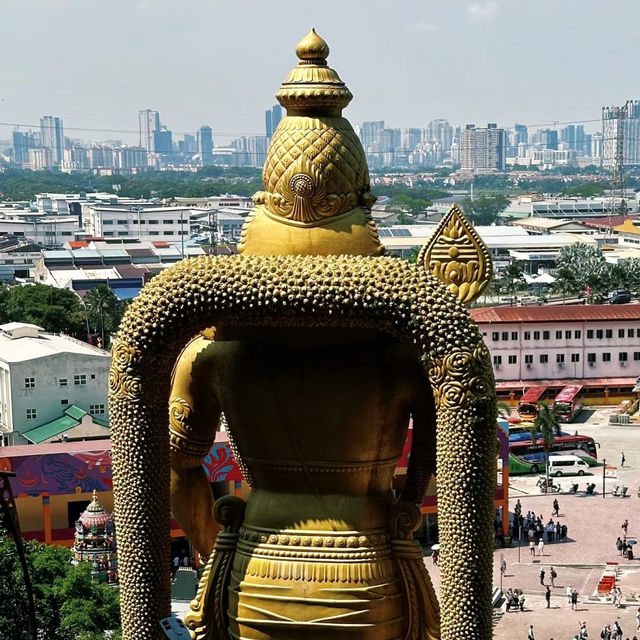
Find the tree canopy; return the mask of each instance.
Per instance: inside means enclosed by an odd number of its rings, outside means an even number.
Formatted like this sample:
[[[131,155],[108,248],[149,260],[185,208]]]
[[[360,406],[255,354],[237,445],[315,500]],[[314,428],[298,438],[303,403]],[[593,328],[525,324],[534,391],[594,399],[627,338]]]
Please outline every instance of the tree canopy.
[[[475,225],[488,225],[495,224],[498,220],[499,214],[506,209],[510,201],[505,195],[498,194],[492,195],[481,195],[472,200],[468,197],[463,199],[460,204],[464,212]]]
[[[111,640],[120,638],[120,617],[117,591],[108,585],[91,580],[90,564],[71,565],[71,553],[67,548],[28,542],[26,546],[27,561],[33,584],[39,637],[49,640],[105,640],[105,630],[115,630]],[[25,622],[28,618],[26,589],[14,542],[0,529],[0,637],[15,640],[30,640]]]

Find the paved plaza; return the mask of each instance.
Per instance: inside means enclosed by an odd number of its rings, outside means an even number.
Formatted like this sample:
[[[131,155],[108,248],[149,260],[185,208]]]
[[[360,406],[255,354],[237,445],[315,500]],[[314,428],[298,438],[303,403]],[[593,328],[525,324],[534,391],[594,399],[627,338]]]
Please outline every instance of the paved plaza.
[[[525,612],[505,612],[504,604],[496,613],[495,640],[526,640],[529,624],[533,624],[536,640],[571,640],[579,630],[579,623],[586,620],[590,638],[598,638],[604,625],[618,619],[624,633],[623,638],[633,638],[636,633],[636,613],[640,604],[640,559],[628,560],[617,554],[616,539],[622,532],[621,525],[625,519],[629,520],[628,539],[640,538],[640,500],[638,496],[640,479],[640,423],[622,426],[608,424],[609,409],[583,413],[583,423],[562,426],[564,430],[592,436],[600,444],[599,459],[607,458],[607,465],[619,466],[621,451],[625,452],[625,466],[616,470],[617,477],[606,479],[606,496],[602,496],[602,467],[594,468],[591,476],[559,479],[561,485],[566,491],[574,481],[579,483],[579,494],[542,495],[536,486],[537,476],[513,476],[510,494],[511,511],[519,498],[524,516],[529,510],[540,516],[545,524],[551,519],[554,498],[558,498],[560,509],[559,521],[568,527],[567,541],[546,544],[542,555],[531,556],[528,544],[520,547],[515,543],[509,548],[494,550],[494,586],[501,586],[500,563],[503,557],[508,567],[502,581],[502,587],[524,590],[526,600]],[[597,586],[608,562],[619,562],[618,584],[624,595],[622,607],[614,607],[612,603],[597,597]],[[557,573],[549,610],[544,599],[545,588],[540,583],[540,569],[545,568],[545,585],[550,583],[550,570],[553,565]],[[570,585],[580,593],[578,611],[572,611],[566,597],[566,589]],[[440,584],[439,569],[428,556],[425,561],[438,593]],[[616,484],[628,486],[630,497],[622,499],[609,495]],[[584,488],[588,482],[596,482],[596,495],[585,495]],[[640,544],[635,554],[640,555]]]

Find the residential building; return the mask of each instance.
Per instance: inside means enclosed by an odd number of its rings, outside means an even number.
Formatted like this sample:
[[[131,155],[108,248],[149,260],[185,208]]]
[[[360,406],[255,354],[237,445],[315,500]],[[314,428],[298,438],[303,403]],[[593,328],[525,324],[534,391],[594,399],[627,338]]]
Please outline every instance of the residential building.
[[[536,141],[539,146],[543,149],[558,150],[558,134],[557,130],[551,129],[539,129],[536,136]]]
[[[623,137],[623,151],[624,163],[627,167],[640,165],[640,100],[628,100],[622,109],[624,117],[619,119],[616,107],[602,107],[602,150],[603,166],[612,167],[615,161],[616,141],[619,130],[621,130]]]
[[[171,154],[173,150],[172,133],[164,125],[160,130],[156,130],[153,134],[154,142],[154,152],[160,154]]]
[[[283,116],[284,111],[281,105],[277,104],[272,107],[272,108],[265,111],[265,134],[267,138],[271,139],[275,131]]]
[[[212,154],[213,148],[212,129],[207,125],[200,127],[197,133],[197,151],[200,156],[200,164],[204,166],[213,164],[213,158]]]
[[[496,380],[500,389],[510,388],[520,390],[532,381],[550,382],[555,387],[576,383],[600,389],[606,386],[614,393],[629,393],[640,375],[640,304],[620,305],[570,305],[531,307],[526,306],[477,308],[470,309],[470,315],[477,324],[491,353]]]
[[[154,153],[155,151],[154,133],[160,130],[160,122],[159,113],[160,112],[148,109],[139,111],[139,146],[145,149],[150,153]]]
[[[64,139],[63,126],[62,119],[58,117],[48,116],[43,116],[40,121],[41,125],[41,141],[43,149],[50,149],[52,158],[52,166],[60,166],[63,159]]]
[[[101,418],[106,418],[106,405],[107,383],[110,360],[110,353],[67,336],[46,334],[43,329],[33,324],[13,322],[0,325],[0,434],[4,445],[28,443],[24,433],[57,419],[70,405],[75,405]]]
[[[17,164],[24,167],[24,166],[29,164],[29,151],[36,148],[39,144],[40,140],[38,135],[31,132],[21,132],[16,130],[12,132],[13,150],[13,161]]]
[[[518,124],[516,123],[514,126],[514,136],[513,143],[516,148],[521,144],[528,145],[528,129],[526,125]]]
[[[461,169],[466,170],[478,171],[495,170],[504,170],[506,166],[506,151],[505,130],[497,128],[497,124],[489,123],[486,128],[476,128],[474,124],[468,124],[461,133]]]

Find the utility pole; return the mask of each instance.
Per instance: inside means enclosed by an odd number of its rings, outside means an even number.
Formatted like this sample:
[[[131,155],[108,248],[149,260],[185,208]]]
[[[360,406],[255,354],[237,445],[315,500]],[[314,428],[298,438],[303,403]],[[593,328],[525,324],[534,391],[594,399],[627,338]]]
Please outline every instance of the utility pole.
[[[603,473],[602,480],[603,488],[602,495],[603,499],[605,498],[606,488],[605,484],[606,472],[606,459],[607,458],[603,459]]]

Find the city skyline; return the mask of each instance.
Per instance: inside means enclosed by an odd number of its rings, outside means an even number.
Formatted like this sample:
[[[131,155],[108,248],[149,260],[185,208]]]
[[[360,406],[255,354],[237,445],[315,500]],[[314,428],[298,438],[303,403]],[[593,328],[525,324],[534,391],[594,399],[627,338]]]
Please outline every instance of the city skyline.
[[[190,0],[178,7],[161,0],[142,0],[137,3],[116,2],[97,11],[75,0],[60,0],[54,3],[35,0],[27,9],[16,4],[7,15],[5,45],[16,51],[26,36],[20,27],[29,23],[29,48],[20,47],[20,64],[3,71],[0,122],[36,124],[42,114],[53,113],[64,119],[68,136],[102,140],[119,136],[129,145],[137,142],[135,114],[145,107],[160,111],[176,135],[195,132],[201,125],[210,125],[219,144],[240,136],[263,135],[263,117],[286,70],[296,62],[292,51],[298,39],[314,25],[333,49],[329,60],[357,97],[344,114],[354,123],[383,118],[390,126],[423,127],[431,120],[443,117],[456,124],[497,122],[501,127],[519,122],[529,125],[590,120],[597,130],[601,106],[622,103],[640,93],[631,56],[619,56],[618,42],[631,40],[640,6],[626,1],[607,6],[588,1],[554,4],[542,0],[533,7],[518,0],[484,0],[443,5],[408,1],[402,8],[381,3],[324,3],[322,12],[309,10],[316,5],[279,0],[267,4],[242,1],[220,7]],[[45,24],[47,33],[63,30],[72,32],[75,37],[58,40],[53,48],[41,32]],[[95,24],[111,40],[108,47],[95,47]],[[602,24],[616,24],[616,40],[610,42],[602,36]],[[4,126],[0,137],[8,139],[12,128]],[[78,136],[73,131],[94,128]]]

